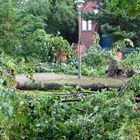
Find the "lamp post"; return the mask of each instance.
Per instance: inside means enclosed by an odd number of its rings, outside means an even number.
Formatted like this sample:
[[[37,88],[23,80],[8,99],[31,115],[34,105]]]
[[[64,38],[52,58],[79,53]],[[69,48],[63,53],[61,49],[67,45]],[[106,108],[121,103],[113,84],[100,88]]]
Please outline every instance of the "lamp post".
[[[85,2],[84,0],[75,0],[75,2],[73,3],[75,3],[78,14],[78,25],[79,23],[78,27],[79,25],[78,36],[78,79],[82,78],[81,77],[81,47],[82,43],[81,32],[81,21],[82,23],[81,11]]]

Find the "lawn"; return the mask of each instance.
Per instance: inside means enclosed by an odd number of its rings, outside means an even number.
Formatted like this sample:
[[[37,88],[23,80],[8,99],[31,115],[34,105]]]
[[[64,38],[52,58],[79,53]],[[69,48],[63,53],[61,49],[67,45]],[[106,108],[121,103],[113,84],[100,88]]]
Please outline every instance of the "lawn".
[[[98,83],[106,85],[121,85],[127,82],[129,78],[110,78],[106,76],[98,77],[92,77],[82,76],[81,79],[78,79],[77,75],[68,75],[64,74],[48,73],[37,73],[33,76],[35,80],[35,82],[49,83],[53,83],[70,84],[96,84]],[[19,83],[23,84],[29,82],[29,79],[25,77],[27,76],[21,75],[17,75],[16,77],[16,81]]]

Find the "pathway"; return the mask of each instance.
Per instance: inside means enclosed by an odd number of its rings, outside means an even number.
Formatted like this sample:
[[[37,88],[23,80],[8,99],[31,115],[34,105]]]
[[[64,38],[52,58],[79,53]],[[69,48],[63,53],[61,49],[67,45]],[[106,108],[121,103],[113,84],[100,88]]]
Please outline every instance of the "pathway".
[[[60,74],[52,73],[35,73],[33,76],[36,82],[40,81],[46,83],[68,83],[85,84],[89,84],[98,83],[108,85],[117,85],[115,84],[119,85],[124,83],[129,80],[126,78],[122,79],[121,77],[121,79],[117,79],[105,77],[96,78],[92,77],[82,76],[81,79],[76,78],[79,76],[75,75]],[[22,84],[29,82],[29,79],[24,75],[17,75],[16,78],[17,83]]]

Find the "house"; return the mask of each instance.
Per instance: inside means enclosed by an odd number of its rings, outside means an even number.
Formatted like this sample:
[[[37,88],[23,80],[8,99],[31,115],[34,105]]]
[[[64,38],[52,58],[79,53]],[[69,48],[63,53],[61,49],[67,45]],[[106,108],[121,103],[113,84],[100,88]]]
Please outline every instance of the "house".
[[[97,33],[99,33],[100,39],[100,43],[101,47],[105,50],[109,50],[112,48],[110,47],[113,41],[111,37],[105,36],[105,34],[103,34],[103,33],[99,31],[99,23],[98,25],[97,21],[93,20],[86,20],[82,18],[81,25],[80,24],[81,30],[81,35],[82,43],[80,53],[81,51],[81,55],[84,55],[86,49],[92,46],[93,46],[94,38],[95,31]],[[91,2],[86,2],[83,7],[82,10],[82,11],[92,13],[98,14],[99,11],[94,7],[97,7],[98,6],[98,2],[96,1],[89,1]],[[126,48],[123,55],[125,56],[127,54],[135,50],[134,48]]]
[[[81,24],[81,33],[82,43],[86,48],[89,47],[93,46],[94,34],[95,32],[99,32],[98,31],[99,26],[97,22],[93,20],[86,20],[82,19]],[[96,6],[97,6],[97,2],[87,2],[84,6],[82,10],[83,11],[91,13],[95,12],[93,13],[97,14],[98,12],[99,11],[93,8]]]

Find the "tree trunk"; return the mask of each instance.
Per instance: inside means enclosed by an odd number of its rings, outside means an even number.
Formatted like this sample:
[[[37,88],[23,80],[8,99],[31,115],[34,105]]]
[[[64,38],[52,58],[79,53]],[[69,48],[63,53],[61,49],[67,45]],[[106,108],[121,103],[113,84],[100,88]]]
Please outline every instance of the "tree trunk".
[[[22,90],[60,90],[62,87],[67,86],[71,86],[76,87],[78,86],[84,89],[92,89],[90,90],[95,91],[103,89],[108,89],[113,88],[120,89],[123,85],[124,84],[116,85],[109,85],[107,86],[103,84],[93,84],[89,85],[83,84],[82,85],[76,84],[66,84],[50,83],[32,83],[20,84],[18,82],[16,88]]]

